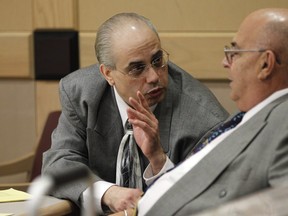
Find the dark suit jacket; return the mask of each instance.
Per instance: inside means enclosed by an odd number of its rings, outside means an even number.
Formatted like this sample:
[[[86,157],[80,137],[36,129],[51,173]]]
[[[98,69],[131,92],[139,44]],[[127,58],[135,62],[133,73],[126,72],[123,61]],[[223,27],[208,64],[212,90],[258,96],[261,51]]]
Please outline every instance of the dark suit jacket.
[[[147,214],[148,216],[190,215],[208,208],[214,207],[228,201],[260,190],[266,188],[288,183],[288,95],[285,95],[270,104],[242,125],[217,146],[207,155],[189,172],[159,199]]]
[[[99,71],[98,65],[94,65],[79,70],[67,76],[60,81],[60,96],[62,107],[62,113],[60,117],[58,125],[52,136],[52,144],[51,149],[44,153],[43,166],[42,172],[46,174],[58,172],[69,167],[75,167],[88,166],[94,174],[95,181],[102,180],[115,183],[116,162],[119,144],[124,133],[120,115],[117,106],[112,87],[110,87]],[[185,158],[188,153],[202,135],[214,126],[227,118],[227,113],[218,102],[212,93],[203,85],[181,69],[170,62],[169,65],[169,81],[167,94],[164,100],[158,104],[154,112],[159,121],[159,126],[161,142],[164,150],[173,162],[177,163]],[[87,187],[87,182],[65,185],[54,193],[56,197],[69,199],[78,204],[81,194]],[[142,159],[145,160],[145,168],[149,162],[141,154]]]

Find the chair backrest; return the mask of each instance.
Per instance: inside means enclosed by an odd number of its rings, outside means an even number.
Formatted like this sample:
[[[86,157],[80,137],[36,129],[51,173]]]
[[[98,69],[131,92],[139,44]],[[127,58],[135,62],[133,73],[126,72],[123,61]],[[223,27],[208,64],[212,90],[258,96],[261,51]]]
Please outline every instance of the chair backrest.
[[[54,111],[49,114],[47,119],[41,136],[35,154],[34,163],[33,161],[33,166],[30,178],[30,181],[33,181],[33,179],[41,174],[41,170],[42,164],[43,153],[50,148],[51,144],[51,135],[53,131],[56,127],[57,126],[59,117],[60,117],[61,111]]]

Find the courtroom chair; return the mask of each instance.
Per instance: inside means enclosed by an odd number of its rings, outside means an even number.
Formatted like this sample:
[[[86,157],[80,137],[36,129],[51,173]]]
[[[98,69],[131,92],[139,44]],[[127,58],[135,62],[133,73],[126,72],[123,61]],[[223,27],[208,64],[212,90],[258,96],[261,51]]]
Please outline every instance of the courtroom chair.
[[[60,118],[61,111],[51,111],[48,116],[42,133],[37,147],[35,152],[32,152],[25,156],[12,161],[0,164],[0,176],[6,176],[18,174],[25,173],[27,177],[25,182],[11,183],[0,183],[0,190],[12,188],[19,190],[26,191],[28,189],[30,182],[34,180],[37,176],[41,174],[42,161],[42,157],[43,153],[50,148],[51,144],[51,137],[52,131],[57,127],[59,116]]]

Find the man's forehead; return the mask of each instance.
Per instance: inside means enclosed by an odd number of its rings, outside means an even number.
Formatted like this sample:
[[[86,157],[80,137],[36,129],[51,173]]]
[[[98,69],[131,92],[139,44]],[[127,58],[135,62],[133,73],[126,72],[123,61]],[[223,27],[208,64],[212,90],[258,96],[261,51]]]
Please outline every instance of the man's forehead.
[[[242,26],[241,26],[232,40],[231,45],[232,47],[239,48],[251,44],[254,39],[255,35],[253,31],[246,27],[246,25]]]

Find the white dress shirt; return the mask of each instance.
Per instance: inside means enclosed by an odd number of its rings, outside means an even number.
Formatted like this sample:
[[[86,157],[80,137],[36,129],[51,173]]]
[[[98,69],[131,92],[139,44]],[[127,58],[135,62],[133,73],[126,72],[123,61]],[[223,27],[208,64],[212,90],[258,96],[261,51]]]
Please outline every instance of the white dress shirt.
[[[219,144],[232,133],[240,127],[262,109],[267,105],[278,98],[288,93],[288,89],[284,89],[276,92],[260,103],[247,112],[244,116],[242,120],[235,128],[231,129],[224,133],[219,136],[213,140],[204,148],[200,151],[193,155],[188,158],[175,169],[172,170],[159,178],[147,191],[143,197],[139,200],[138,207],[138,215],[140,216],[145,215],[159,198],[165,193],[187,173],[201,160],[214,148]],[[161,175],[172,166],[173,168],[173,164],[167,156],[166,163],[160,172],[156,176],[152,176],[151,166],[147,167],[144,173],[144,178],[147,185],[150,185],[157,177]]]

